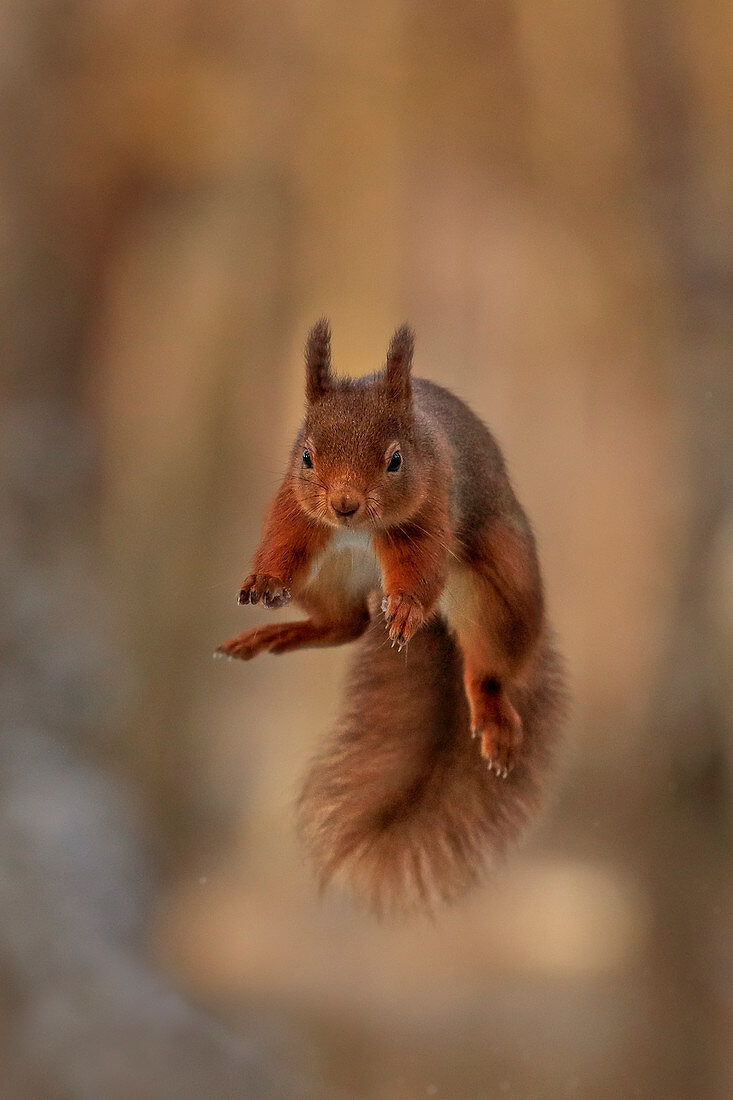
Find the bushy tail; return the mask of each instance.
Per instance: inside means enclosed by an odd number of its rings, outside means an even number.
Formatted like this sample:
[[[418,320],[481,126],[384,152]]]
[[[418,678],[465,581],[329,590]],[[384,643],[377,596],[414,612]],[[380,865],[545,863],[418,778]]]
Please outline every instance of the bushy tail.
[[[356,894],[379,913],[400,913],[453,901],[473,885],[521,832],[538,805],[565,706],[560,660],[548,642],[536,660],[529,686],[509,693],[523,720],[524,740],[516,767],[505,781],[490,772],[469,729],[468,709],[463,687],[460,652],[442,620],[435,619],[417,633],[403,654],[390,647],[381,618],[374,617],[351,662],[342,714],[306,778],[299,802],[300,831],[324,887],[337,872],[346,873]]]

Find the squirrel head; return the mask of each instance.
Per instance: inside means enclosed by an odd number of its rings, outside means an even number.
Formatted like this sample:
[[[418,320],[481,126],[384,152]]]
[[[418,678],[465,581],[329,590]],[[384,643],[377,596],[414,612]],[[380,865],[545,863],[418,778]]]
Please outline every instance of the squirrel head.
[[[309,334],[305,348],[307,410],[293,453],[291,471],[296,499],[307,515],[331,526],[365,530],[404,522],[414,515],[425,496],[426,477],[421,465],[428,457],[421,446],[412,404],[411,369],[415,335],[406,324],[396,330],[390,344],[383,370],[359,379],[342,379],[332,373],[329,323],[325,318],[318,321]]]

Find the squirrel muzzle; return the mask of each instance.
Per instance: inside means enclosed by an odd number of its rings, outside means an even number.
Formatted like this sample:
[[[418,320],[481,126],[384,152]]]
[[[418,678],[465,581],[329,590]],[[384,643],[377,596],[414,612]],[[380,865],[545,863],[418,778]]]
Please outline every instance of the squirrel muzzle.
[[[339,521],[344,522],[356,517],[363,506],[363,495],[352,489],[340,487],[330,492],[329,503],[333,513]]]

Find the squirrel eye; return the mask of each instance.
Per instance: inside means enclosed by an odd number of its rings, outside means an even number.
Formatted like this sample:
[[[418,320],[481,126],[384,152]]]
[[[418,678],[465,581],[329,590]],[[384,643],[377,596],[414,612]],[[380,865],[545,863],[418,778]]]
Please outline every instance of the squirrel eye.
[[[303,464],[306,468],[311,469],[313,468],[313,464],[311,456],[309,450],[305,449],[302,455]]]
[[[402,457],[400,451],[396,450],[392,456],[387,467],[388,472],[396,472],[400,468],[402,461]]]

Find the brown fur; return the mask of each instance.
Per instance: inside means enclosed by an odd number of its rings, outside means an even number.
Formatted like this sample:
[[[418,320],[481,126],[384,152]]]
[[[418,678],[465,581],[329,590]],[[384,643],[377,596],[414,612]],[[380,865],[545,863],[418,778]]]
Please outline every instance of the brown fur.
[[[532,529],[512,490],[498,446],[486,427],[457,397],[428,381],[411,377],[414,337],[407,325],[397,330],[390,344],[384,369],[364,379],[341,379],[332,374],[329,326],[321,319],[306,344],[306,415],[291,452],[288,471],[268,513],[251,572],[241,587],[239,601],[279,608],[295,598],[309,619],[253,629],[223,643],[219,652],[247,660],[266,649],[276,654],[303,646],[340,644],[363,636],[347,692],[347,707],[334,739],[308,780],[301,803],[304,834],[326,879],[344,866],[377,907],[458,895],[480,872],[486,858],[515,836],[537,799],[539,784],[560,713],[559,669],[549,642],[540,569]]]
[[[419,632],[402,655],[385,644],[384,625],[376,616],[353,654],[342,711],[335,728],[307,776],[299,801],[300,832],[324,886],[339,872],[347,878],[357,896],[380,914],[399,914],[454,901],[478,881],[521,833],[538,806],[563,715],[564,695],[558,656],[546,641],[528,683],[511,694],[523,721],[524,741],[515,769],[501,782],[487,767],[470,735],[468,708],[463,690],[460,652],[441,618],[434,618]]]

